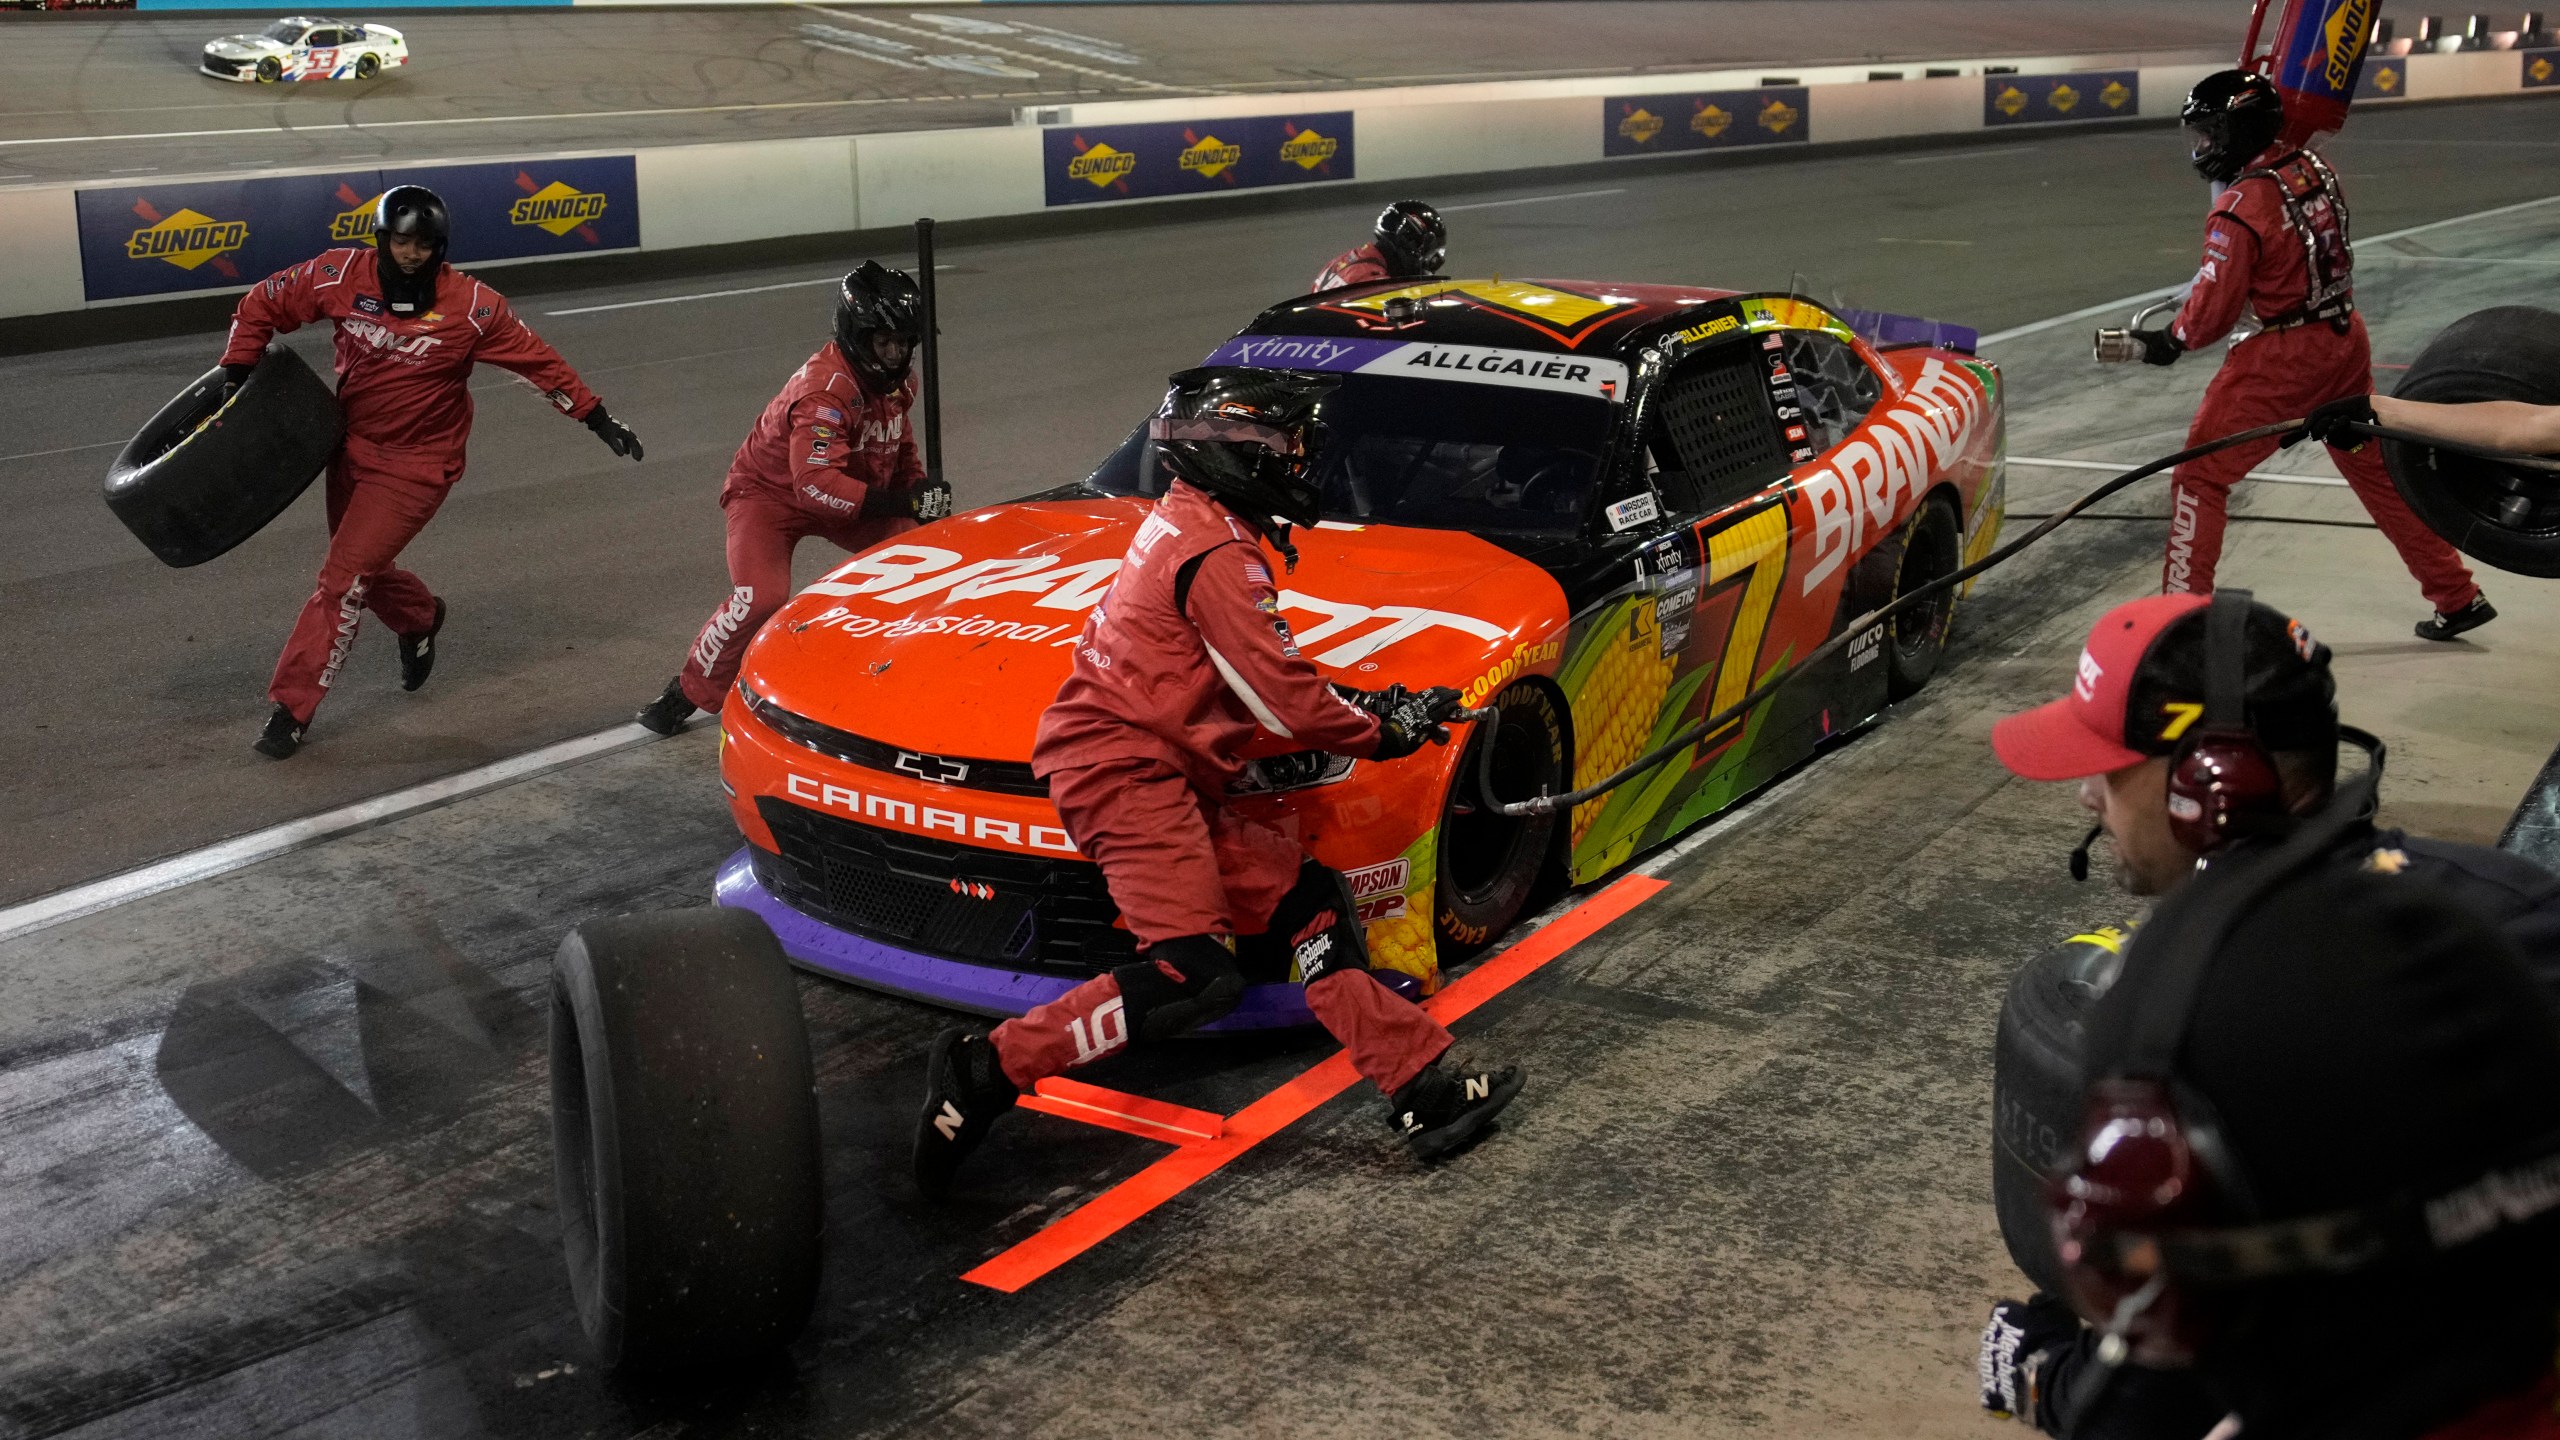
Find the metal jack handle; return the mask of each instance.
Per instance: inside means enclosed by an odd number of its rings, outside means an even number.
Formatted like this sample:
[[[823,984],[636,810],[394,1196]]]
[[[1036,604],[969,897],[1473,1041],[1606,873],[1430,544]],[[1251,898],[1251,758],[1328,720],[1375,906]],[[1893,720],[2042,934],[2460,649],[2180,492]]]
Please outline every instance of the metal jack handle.
[[[921,359],[922,457],[927,484],[938,484],[942,481],[940,390],[938,379],[939,336],[935,273],[934,220],[921,217],[915,221],[917,277],[923,314],[923,338]]]

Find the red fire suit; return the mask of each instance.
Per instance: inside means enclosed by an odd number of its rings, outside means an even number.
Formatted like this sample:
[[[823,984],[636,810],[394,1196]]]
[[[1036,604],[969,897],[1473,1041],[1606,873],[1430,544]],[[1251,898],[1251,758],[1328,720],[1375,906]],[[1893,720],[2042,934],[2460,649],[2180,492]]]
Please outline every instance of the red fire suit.
[[[1312,749],[1367,757],[1379,743],[1379,721],[1336,695],[1298,650],[1279,611],[1271,573],[1255,532],[1204,492],[1177,480],[1136,535],[1111,588],[1079,639],[1074,669],[1039,726],[1032,757],[1077,848],[1101,866],[1108,889],[1142,948],[1185,936],[1259,933],[1297,877],[1306,855],[1293,840],[1225,809],[1226,787],[1244,768],[1234,754],[1260,729]],[[1362,968],[1325,973],[1306,989],[1309,1006],[1366,1077],[1390,1095],[1429,1066],[1451,1043],[1447,1030]],[[1119,981],[1105,974],[995,1030],[991,1038],[1008,1077],[1019,1087],[1126,1047],[1129,1027],[1118,1024]]]
[[[2202,268],[2170,331],[2188,349],[2202,348],[2227,335],[2248,305],[2267,328],[2235,346],[2210,384],[2189,431],[2188,444],[2303,415],[2322,402],[2372,391],[2369,344],[2364,323],[2353,307],[2347,211],[2334,174],[2314,154],[2276,147],[2256,159],[2221,196],[2210,214]],[[2207,592],[2213,588],[2231,486],[2276,450],[2280,441],[2273,437],[2187,462],[2174,472],[2170,533],[2164,565],[2164,592]],[[2452,547],[2417,520],[2394,487],[2376,444],[2352,452],[2330,447],[2332,459],[2438,612],[2450,614],[2470,603],[2480,590]]]
[[[443,266],[428,310],[408,318],[392,314],[385,301],[373,248],[331,250],[266,279],[238,302],[222,364],[254,363],[273,337],[325,317],[336,322],[335,359],[344,424],[344,443],[330,465],[326,492],[330,545],[314,591],[304,605],[271,680],[270,697],[307,725],[353,643],[363,611],[369,608],[398,634],[417,634],[435,624],[435,599],[423,580],[393,563],[463,474],[473,406],[466,384],[476,363],[491,363],[522,375],[564,413],[583,420],[599,403],[561,356],[514,315],[505,298],[461,271]]]
[[[735,677],[747,642],[791,594],[791,556],[800,539],[814,535],[854,552],[915,526],[910,517],[862,518],[865,500],[875,492],[909,490],[925,476],[908,416],[919,390],[914,375],[886,395],[868,387],[830,340],[802,365],[762,413],[734,456],[719,498],[727,521],[726,554],[733,591],[702,627],[678,674],[685,694],[697,708],[716,712]]]
[[[1310,285],[1309,293],[1394,278],[1377,244],[1367,243],[1345,252],[1328,263]]]

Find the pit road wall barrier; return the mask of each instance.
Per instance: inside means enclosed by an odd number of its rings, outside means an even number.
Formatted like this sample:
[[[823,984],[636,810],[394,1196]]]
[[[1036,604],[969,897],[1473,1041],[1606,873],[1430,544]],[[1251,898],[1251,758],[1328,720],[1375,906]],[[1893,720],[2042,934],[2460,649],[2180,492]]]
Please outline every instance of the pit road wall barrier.
[[[239,177],[151,177],[146,184],[0,187],[0,318],[242,290],[288,258],[347,242],[345,222],[387,184],[415,180],[459,198],[454,258],[483,267],[605,253],[672,250],[904,225],[919,214],[947,221],[1037,214],[1061,208],[1173,203],[1251,189],[1430,179],[1748,148],[1805,147],[1999,130],[2011,134],[2113,120],[2173,117],[2187,89],[2220,61],[2184,55],[2033,57],[1870,67],[1795,67],[1255,96],[1180,97],[1023,109],[1011,126],[705,144],[346,171],[315,169]],[[2360,105],[2560,92],[2560,49],[2421,54],[2369,62]]]

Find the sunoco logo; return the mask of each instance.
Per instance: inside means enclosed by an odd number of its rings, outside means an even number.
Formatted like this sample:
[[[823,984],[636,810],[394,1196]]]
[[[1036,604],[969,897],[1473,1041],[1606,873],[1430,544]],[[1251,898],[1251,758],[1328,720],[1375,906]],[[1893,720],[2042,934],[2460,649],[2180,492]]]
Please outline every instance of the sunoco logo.
[[[1759,112],[1758,122],[1762,128],[1773,134],[1784,134],[1800,116],[1801,112],[1779,100],[1773,100]]]
[[[130,259],[159,260],[189,272],[232,250],[244,247],[251,230],[246,222],[217,220],[185,207],[163,218],[145,201],[134,206],[137,214],[153,223],[130,234],[125,248]]]
[[[607,209],[608,197],[600,193],[578,191],[565,184],[555,181],[512,203],[509,213],[512,225],[536,227],[556,236],[564,236],[570,231],[599,219]]]
[[[1108,186],[1133,173],[1137,164],[1137,157],[1132,153],[1117,150],[1104,143],[1096,143],[1070,160],[1067,168],[1068,178],[1087,181],[1099,188]]]
[[[333,241],[348,243],[371,243],[374,239],[374,224],[379,195],[369,199],[362,197],[352,186],[341,182],[334,197],[342,204],[351,207],[335,216],[331,222],[330,237]]]
[[[1294,163],[1307,170],[1312,170],[1332,159],[1339,151],[1339,140],[1324,136],[1310,129],[1296,133],[1284,142],[1280,149],[1280,158],[1285,163]]]
[[[1992,102],[1995,108],[2014,118],[2023,112],[2029,102],[2024,92],[2014,86],[2005,86]]]
[[[1240,146],[1226,143],[1212,135],[1198,139],[1180,152],[1177,162],[1180,169],[1212,179],[1240,162],[1242,151]]]
[[[2362,53],[2371,27],[2372,0],[2345,0],[2330,16],[2325,26],[2326,52],[2325,79],[2333,91],[2345,88]]]
[[[2120,110],[2132,97],[2133,92],[2119,81],[2110,80],[2099,94],[2099,98],[2104,105],[2111,110]]]
[[[2067,114],[2076,107],[2080,97],[2078,92],[2067,84],[2056,85],[2050,93],[2048,98],[2050,106],[2057,112]]]
[[[1695,113],[1688,124],[1691,130],[1711,140],[1717,138],[1730,128],[1734,118],[1733,114],[1709,103]]]
[[[1617,128],[1620,136],[1638,144],[1648,143],[1662,131],[1664,123],[1661,118],[1642,108],[1637,108],[1623,117]]]

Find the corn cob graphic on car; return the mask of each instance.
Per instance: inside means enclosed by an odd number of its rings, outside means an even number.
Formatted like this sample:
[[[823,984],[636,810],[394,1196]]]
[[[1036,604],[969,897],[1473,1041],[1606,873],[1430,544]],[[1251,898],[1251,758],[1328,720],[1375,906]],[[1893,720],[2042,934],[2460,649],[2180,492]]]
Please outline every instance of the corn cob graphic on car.
[[[1280,607],[1303,655],[1345,685],[1453,685],[1489,717],[1454,729],[1453,743],[1389,763],[1342,760],[1263,735],[1230,803],[1291,835],[1350,878],[1380,974],[1417,995],[1499,936],[1546,885],[1589,883],[1747,795],[1926,683],[1944,651],[1954,598],[1876,628],[1724,728],[1567,817],[1506,818],[1483,802],[1482,770],[1502,802],[1607,776],[1813,650],[1849,621],[1988,547],[2000,524],[2003,452],[1998,380],[1962,327],[1695,287],[1477,280],[1355,286],[1272,306],[1204,363],[1339,373],[1316,456],[1328,520],[1295,536],[1301,563],[1281,578]],[[1027,763],[1037,719],[1069,669],[1072,644],[1166,481],[1142,424],[1082,482],[946,519],[854,556],[797,596],[755,637],[723,714],[722,778],[746,844],[720,870],[718,899],[763,915],[797,962],[853,981],[988,1014],[1020,1013],[1134,953],[1096,867],[1079,855]],[[1258,974],[1225,1029],[1305,1023],[1299,991],[1279,972]]]

